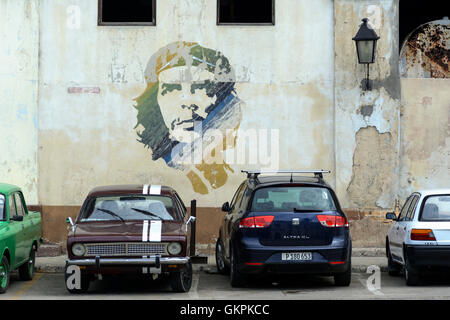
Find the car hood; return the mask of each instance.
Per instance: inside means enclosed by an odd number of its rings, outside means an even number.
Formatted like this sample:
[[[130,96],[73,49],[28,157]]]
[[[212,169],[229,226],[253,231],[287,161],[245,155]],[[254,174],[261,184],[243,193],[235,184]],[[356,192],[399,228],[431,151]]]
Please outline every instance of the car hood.
[[[144,221],[127,221],[123,222],[119,221],[95,221],[91,222],[83,222],[77,224],[73,235],[76,237],[108,237],[129,238],[129,240],[136,239],[136,240],[141,239],[144,231],[143,224],[144,226]],[[179,236],[182,232],[182,221],[162,221],[161,236]]]

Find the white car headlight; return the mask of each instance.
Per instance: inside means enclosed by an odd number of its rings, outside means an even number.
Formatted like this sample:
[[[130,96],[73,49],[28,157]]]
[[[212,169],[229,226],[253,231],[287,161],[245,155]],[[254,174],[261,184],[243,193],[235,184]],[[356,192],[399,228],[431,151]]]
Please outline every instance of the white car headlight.
[[[167,248],[169,254],[172,255],[177,255],[181,253],[182,249],[182,247],[180,243],[176,242],[173,242],[169,244]]]
[[[85,254],[86,250],[84,245],[79,243],[77,243],[72,245],[72,253],[76,256],[83,256]]]

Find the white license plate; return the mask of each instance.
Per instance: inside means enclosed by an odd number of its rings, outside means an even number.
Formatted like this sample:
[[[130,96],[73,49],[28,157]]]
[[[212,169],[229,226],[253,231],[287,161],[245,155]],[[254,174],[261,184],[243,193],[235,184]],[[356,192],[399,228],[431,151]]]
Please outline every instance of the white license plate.
[[[282,260],[285,261],[299,261],[312,260],[312,253],[310,252],[299,252],[295,253],[282,253]]]

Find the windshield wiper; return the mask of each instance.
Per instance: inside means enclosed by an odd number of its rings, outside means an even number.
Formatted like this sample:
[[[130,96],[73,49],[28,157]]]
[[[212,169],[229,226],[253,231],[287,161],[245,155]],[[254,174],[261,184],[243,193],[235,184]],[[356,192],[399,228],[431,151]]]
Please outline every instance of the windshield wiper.
[[[311,209],[301,209],[293,208],[293,212],[323,212],[323,210]]]
[[[137,211],[146,215],[152,216],[158,218],[160,220],[162,220],[161,217],[160,217],[157,215],[151,212],[144,210],[136,208],[130,208],[133,210]]]
[[[115,213],[109,210],[105,209],[97,208],[99,210],[109,214],[112,216],[119,218],[121,221],[125,221],[124,219]]]

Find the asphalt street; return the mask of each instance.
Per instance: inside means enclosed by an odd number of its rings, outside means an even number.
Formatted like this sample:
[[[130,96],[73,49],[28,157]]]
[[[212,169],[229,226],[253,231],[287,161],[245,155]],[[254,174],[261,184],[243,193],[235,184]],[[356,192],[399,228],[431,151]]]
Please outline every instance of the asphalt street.
[[[366,273],[353,273],[351,287],[335,287],[332,278],[306,276],[298,277],[285,277],[252,281],[245,288],[232,288],[229,283],[228,277],[218,274],[213,271],[198,271],[194,273],[192,288],[189,293],[173,293],[167,282],[150,280],[139,277],[130,277],[105,279],[92,282],[89,291],[85,294],[69,294],[65,287],[63,273],[37,273],[32,281],[20,281],[17,274],[12,274],[10,287],[6,294],[0,295],[0,300],[50,300],[54,299],[63,300],[117,300],[194,300],[198,299],[207,300],[220,300],[224,299],[237,300],[335,300],[348,299],[353,300],[388,299],[402,299],[406,300],[421,299],[450,299],[450,276],[435,275],[426,278],[420,287],[406,287],[403,276],[393,277],[384,272],[380,273],[379,286],[368,284],[368,280],[371,275]]]

